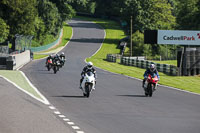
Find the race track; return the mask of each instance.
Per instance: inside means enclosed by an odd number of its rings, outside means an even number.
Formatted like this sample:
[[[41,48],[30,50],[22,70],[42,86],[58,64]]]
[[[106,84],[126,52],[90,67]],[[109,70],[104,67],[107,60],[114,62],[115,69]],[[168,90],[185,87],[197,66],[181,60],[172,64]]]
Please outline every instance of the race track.
[[[63,51],[65,52],[67,59],[65,66],[55,75],[51,69],[50,73],[45,67],[45,60],[33,61],[21,69],[44,96],[61,112],[75,122],[86,133],[200,133],[200,96],[160,86],[153,96],[152,98],[144,97],[144,94],[141,81],[129,78],[124,76],[111,73],[97,68],[97,74],[98,76],[96,90],[92,93],[90,98],[84,98],[80,89],[79,88],[80,73],[85,65],[85,58],[89,57],[99,49],[104,37],[104,30],[99,26],[93,23],[76,19],[72,19],[69,23],[73,28],[73,35],[72,39]]]

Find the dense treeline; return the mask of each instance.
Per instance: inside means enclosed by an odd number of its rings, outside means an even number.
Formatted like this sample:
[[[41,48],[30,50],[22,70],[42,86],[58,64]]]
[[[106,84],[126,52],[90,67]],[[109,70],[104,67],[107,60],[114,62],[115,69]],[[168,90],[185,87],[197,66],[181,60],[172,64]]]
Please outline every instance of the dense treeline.
[[[97,16],[104,16],[110,18],[116,17],[126,21],[129,23],[130,21],[130,16],[133,16],[134,27],[134,31],[140,30],[141,32],[146,29],[183,29],[187,30],[194,29],[200,29],[200,19],[197,18],[200,16],[200,0],[104,0],[106,1],[98,0],[78,0],[80,1],[75,1],[71,4],[77,12],[83,12],[87,13],[94,14]]]
[[[130,35],[130,16],[134,17],[133,18],[133,55],[142,55],[156,58],[160,58],[160,55],[165,58],[174,58],[176,55],[176,50],[177,46],[156,45],[148,45],[143,43],[144,37],[144,33],[143,35],[144,30],[148,30],[148,29],[152,30],[156,29],[171,30],[200,30],[200,0],[104,0],[106,1],[98,0],[82,0],[82,1],[73,5],[76,9],[77,12],[85,12],[93,14],[96,16],[100,16],[106,18],[122,20],[121,21],[128,30]]]
[[[152,56],[159,55],[165,53],[165,46],[159,45],[149,45],[143,44],[143,34],[144,30],[151,29],[160,29],[171,30],[175,29],[186,30],[200,30],[200,0],[103,0],[105,1],[99,0],[0,0],[0,42],[7,40],[13,41],[15,34],[32,35],[34,36],[34,40],[39,42],[42,44],[43,40],[48,36],[54,36],[58,35],[64,21],[72,18],[75,14],[75,12],[78,12],[90,14],[100,17],[117,20],[123,24],[122,26],[126,29],[128,34],[130,34],[130,18],[132,15],[133,21],[133,43],[134,47],[133,51],[134,55],[145,55]],[[175,46],[169,46],[169,53],[174,50]]]
[[[14,38],[16,34],[26,35],[30,35],[34,36],[34,40],[39,42],[42,44],[44,39],[48,36],[53,37],[57,35],[62,27],[63,22],[68,19],[71,19],[75,12],[71,6],[70,6],[66,0],[1,0],[0,3],[0,42],[2,42],[6,40],[8,40],[13,43],[14,42]]]

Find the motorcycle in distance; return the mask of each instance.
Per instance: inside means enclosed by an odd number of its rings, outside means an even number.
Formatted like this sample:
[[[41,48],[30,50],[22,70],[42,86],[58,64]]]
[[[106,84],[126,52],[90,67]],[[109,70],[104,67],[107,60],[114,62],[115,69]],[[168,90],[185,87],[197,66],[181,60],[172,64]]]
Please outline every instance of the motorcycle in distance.
[[[64,65],[66,60],[63,56],[61,59],[60,57],[60,67],[62,68]]]
[[[52,67],[55,75],[57,72],[57,70],[58,72],[61,65],[59,60],[53,60]]]
[[[145,84],[144,90],[145,92],[145,96],[147,96],[152,97],[153,93],[157,86],[157,84],[159,80],[156,74],[151,75],[150,73],[147,78],[147,80]]]
[[[90,71],[88,71],[84,76],[84,78],[81,85],[83,93],[83,96],[88,98],[90,95],[90,94],[94,88],[95,86],[95,79],[94,74]]]
[[[52,60],[53,59],[48,59],[46,65],[48,71],[50,71],[51,67],[52,69],[52,63],[53,65]]]

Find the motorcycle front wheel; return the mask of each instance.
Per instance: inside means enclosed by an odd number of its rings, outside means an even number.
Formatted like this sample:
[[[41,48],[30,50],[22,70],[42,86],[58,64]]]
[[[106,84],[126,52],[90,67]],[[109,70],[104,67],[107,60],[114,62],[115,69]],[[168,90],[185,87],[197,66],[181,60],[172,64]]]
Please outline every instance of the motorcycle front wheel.
[[[50,67],[51,68],[49,64],[47,66],[48,71],[50,71]]]
[[[148,88],[147,89],[149,97],[152,97],[153,91],[153,89],[152,84],[148,84]]]
[[[89,97],[90,96],[91,88],[92,90],[92,85],[88,84],[90,85],[86,85],[85,89],[86,93],[86,97]]]
[[[54,73],[55,75],[57,71],[57,70],[56,66],[53,67]]]

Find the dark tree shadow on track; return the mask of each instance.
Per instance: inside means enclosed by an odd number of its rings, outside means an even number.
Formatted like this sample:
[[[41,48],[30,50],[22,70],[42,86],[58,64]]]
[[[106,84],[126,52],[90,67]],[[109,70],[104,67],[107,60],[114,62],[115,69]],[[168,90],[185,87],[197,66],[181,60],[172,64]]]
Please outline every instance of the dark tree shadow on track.
[[[39,72],[39,74],[55,74],[53,72],[47,71],[45,72],[44,70],[43,72]]]
[[[42,72],[41,71],[45,72],[43,71],[49,71],[46,69],[41,69],[36,71]]]
[[[119,43],[119,39],[109,39],[107,38],[104,40],[100,38],[81,38],[79,39],[72,39],[69,41],[73,42],[77,42],[81,43],[79,42],[84,43],[103,43],[101,42],[108,44],[115,44],[117,47]]]
[[[144,95],[117,95],[117,96],[130,97],[147,97]]]
[[[74,27],[77,28],[85,28],[98,29],[102,29],[102,27],[98,26],[95,24],[91,22],[87,23],[76,23],[72,25],[73,29]],[[91,24],[90,25],[90,23],[91,23]]]
[[[63,95],[59,96],[53,96],[51,97],[56,97],[69,98],[86,98],[83,96],[72,96]]]

